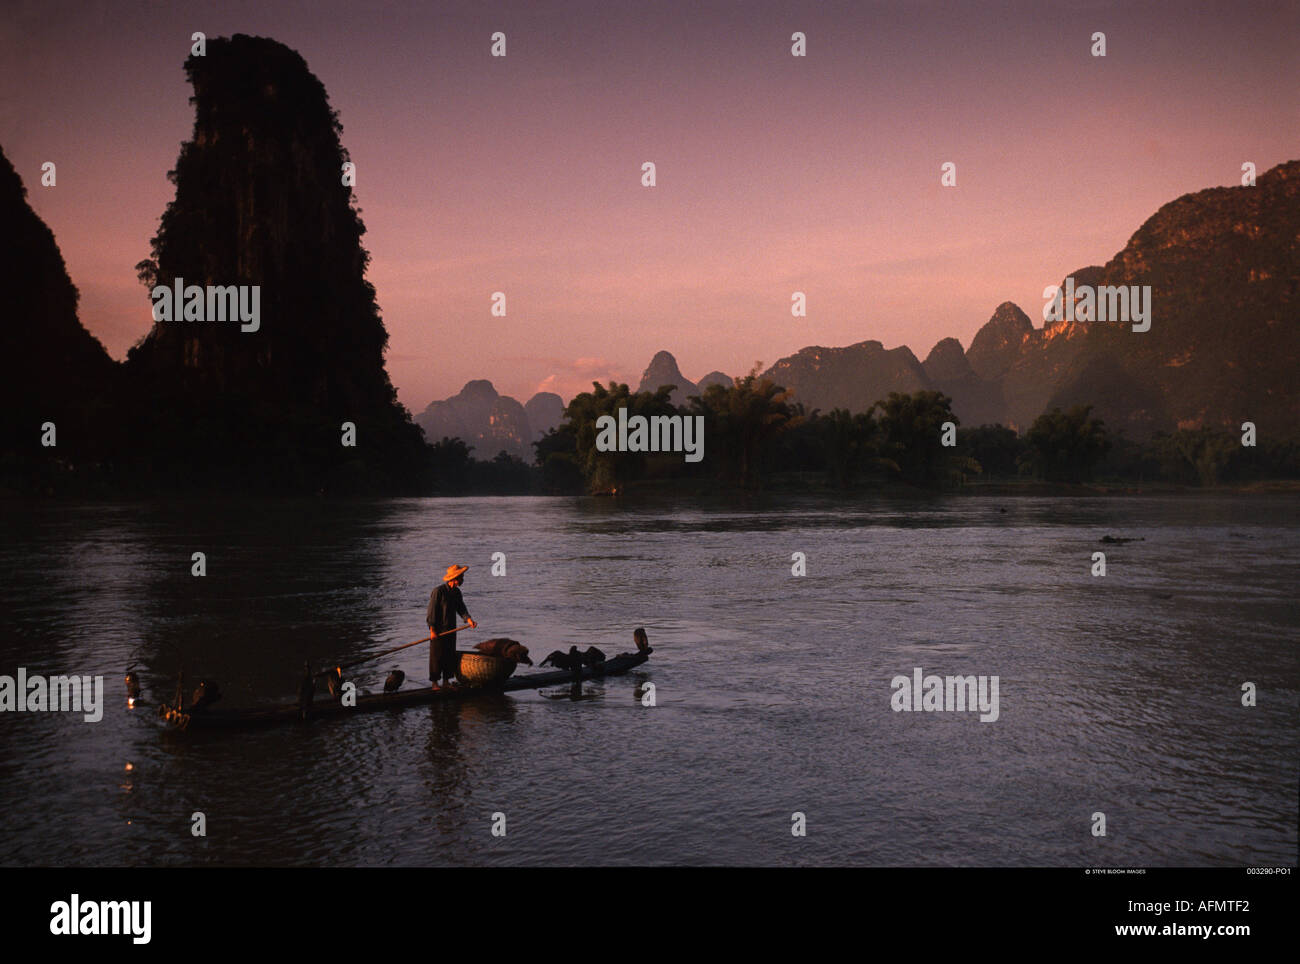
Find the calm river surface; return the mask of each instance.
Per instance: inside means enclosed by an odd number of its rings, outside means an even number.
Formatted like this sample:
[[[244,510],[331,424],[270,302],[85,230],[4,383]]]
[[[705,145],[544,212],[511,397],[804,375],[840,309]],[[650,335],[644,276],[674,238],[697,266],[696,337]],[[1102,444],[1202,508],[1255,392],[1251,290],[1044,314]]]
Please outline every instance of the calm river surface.
[[[8,865],[309,865],[602,864],[1226,866],[1296,865],[1300,711],[1300,498],[1223,496],[889,500],[623,505],[607,499],[480,499],[0,506],[0,673],[104,675],[103,721],[56,713],[0,713],[0,863]],[[632,629],[644,624],[656,653],[629,676],[587,683],[578,701],[565,688],[232,734],[163,733],[147,708],[126,710],[122,671],[136,661],[150,701],[169,695],[177,668],[220,681],[227,706],[294,700],[303,661],[344,661],[422,636],[428,592],[451,562],[470,564],[464,595],[481,629],[460,634],[462,648],[494,635],[522,640],[537,660],[554,648],[598,646],[610,655],[633,649]],[[893,712],[891,678],[927,673],[998,676],[999,719],[981,723],[976,712]],[[378,689],[390,668],[404,668],[408,686],[428,685],[425,646],[358,668],[361,689]],[[207,576],[191,576],[191,553],[206,553]],[[643,707],[636,688],[653,681],[656,706]],[[1090,575],[1095,551],[1106,551],[1108,575]],[[1241,706],[1244,681],[1256,684],[1258,706]],[[807,554],[807,576],[791,576],[794,552]],[[206,815],[207,837],[191,836],[193,812]],[[807,836],[791,835],[793,812],[806,814]],[[506,576],[489,575],[495,552],[506,554]],[[1091,834],[1096,811],[1106,814],[1106,837]],[[492,836],[493,813],[505,814],[506,836]],[[1101,546],[1106,533],[1146,540]]]

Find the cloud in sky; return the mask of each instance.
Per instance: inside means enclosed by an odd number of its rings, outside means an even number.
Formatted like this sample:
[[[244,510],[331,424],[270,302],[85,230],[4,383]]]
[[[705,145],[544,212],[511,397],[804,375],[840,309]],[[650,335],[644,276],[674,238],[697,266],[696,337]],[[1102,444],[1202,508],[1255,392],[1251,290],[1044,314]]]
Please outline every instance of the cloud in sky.
[[[567,403],[578,393],[591,390],[593,381],[603,384],[613,381],[635,385],[627,373],[608,359],[595,357],[584,357],[571,360],[551,358],[519,359],[524,365],[530,361],[540,370],[549,372],[534,388],[533,392],[552,392],[559,395]]]

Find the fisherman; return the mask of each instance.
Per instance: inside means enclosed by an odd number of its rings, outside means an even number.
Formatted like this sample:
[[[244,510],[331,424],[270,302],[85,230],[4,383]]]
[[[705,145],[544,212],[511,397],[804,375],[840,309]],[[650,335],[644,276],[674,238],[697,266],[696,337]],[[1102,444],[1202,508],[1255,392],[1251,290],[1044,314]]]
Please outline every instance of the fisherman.
[[[456,670],[456,658],[455,637],[447,633],[455,627],[457,614],[464,617],[469,627],[475,627],[476,623],[468,614],[460,589],[468,566],[452,565],[447,568],[442,583],[431,593],[426,620],[430,628],[429,676],[434,690],[440,689],[440,676],[443,684],[451,684]]]

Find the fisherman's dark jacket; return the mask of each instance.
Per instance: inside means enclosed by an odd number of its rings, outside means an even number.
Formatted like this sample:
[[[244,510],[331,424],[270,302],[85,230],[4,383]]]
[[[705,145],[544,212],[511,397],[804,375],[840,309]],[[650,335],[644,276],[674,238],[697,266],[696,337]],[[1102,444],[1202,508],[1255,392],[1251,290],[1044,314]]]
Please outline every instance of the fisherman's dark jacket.
[[[468,620],[468,614],[460,589],[450,587],[447,583],[442,583],[434,589],[431,594],[426,617],[426,622],[435,632],[440,633],[455,628],[457,613]]]

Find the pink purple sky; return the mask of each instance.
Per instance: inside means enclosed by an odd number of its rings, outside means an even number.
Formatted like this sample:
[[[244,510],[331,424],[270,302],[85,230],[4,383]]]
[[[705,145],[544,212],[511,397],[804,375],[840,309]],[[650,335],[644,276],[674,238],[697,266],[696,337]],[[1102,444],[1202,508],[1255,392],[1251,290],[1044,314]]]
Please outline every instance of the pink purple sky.
[[[1000,302],[1013,300],[1041,325],[1042,289],[1075,268],[1106,262],[1159,206],[1191,190],[1238,183],[1245,160],[1263,170],[1300,155],[1300,3],[690,3],[279,3],[5,1],[0,14],[0,142],[28,186],[30,204],[52,229],[81,295],[80,320],[118,358],[151,327],[149,300],[134,274],[174,189],[166,177],[194,123],[183,68],[192,33],[269,35],[300,52],[327,90],[358,172],[357,190],[380,308],[390,335],[387,365],[402,401],[415,411],[481,377],[522,401],[539,389],[570,397],[596,379],[635,382],[657,349],[673,351],[688,379],[717,368],[734,375],[812,345],[844,345],[871,338],[925,355],[941,337],[957,336],[965,347]],[[807,292],[808,318],[790,316],[792,291]],[[507,33],[507,57],[489,57],[491,33]],[[40,165],[57,162],[58,186],[40,187]],[[491,293],[507,293],[508,317],[490,316]],[[640,186],[642,161],[657,163],[657,187]],[[957,164],[957,188],[940,187],[942,162]],[[1090,56],[1092,32],[1106,32],[1107,57]],[[808,57],[791,57],[792,32],[806,33]]]

